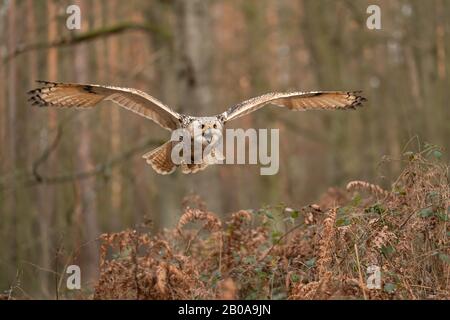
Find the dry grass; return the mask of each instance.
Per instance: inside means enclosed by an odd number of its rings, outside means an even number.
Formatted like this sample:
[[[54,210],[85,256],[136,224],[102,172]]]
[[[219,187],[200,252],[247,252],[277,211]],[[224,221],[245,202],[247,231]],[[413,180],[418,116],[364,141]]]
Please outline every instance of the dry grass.
[[[363,181],[350,182],[346,190],[332,189],[323,197],[319,205],[306,206],[297,210],[282,206],[262,209],[257,211],[244,210],[233,214],[228,220],[222,221],[197,198],[187,199],[177,228],[155,235],[129,230],[120,233],[102,236],[100,269],[101,275],[95,289],[94,299],[399,299],[450,299],[449,205],[449,167],[433,158],[433,153],[429,149],[421,153],[406,155],[404,171],[389,191]],[[366,285],[366,268],[371,265],[380,266],[382,274],[382,289],[369,289]]]

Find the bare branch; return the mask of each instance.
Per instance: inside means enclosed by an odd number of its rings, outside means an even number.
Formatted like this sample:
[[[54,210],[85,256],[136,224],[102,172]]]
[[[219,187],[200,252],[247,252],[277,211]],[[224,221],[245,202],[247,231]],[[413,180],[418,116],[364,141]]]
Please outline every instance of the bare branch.
[[[104,163],[100,164],[96,166],[92,169],[87,171],[75,172],[51,177],[42,175],[43,174],[38,173],[37,177],[33,174],[32,180],[24,184],[29,187],[34,186],[41,184],[58,184],[70,182],[77,180],[85,179],[96,175],[101,174],[106,172],[113,167],[127,160],[135,155],[136,153],[141,151],[152,146],[158,145],[163,143],[163,141],[156,140],[152,138],[150,138],[138,144],[132,148],[117,156]]]
[[[49,157],[56,149],[58,145],[63,132],[61,126],[58,126],[56,135],[52,143],[44,150],[39,158],[35,160],[32,166],[32,173],[36,180],[37,181],[41,181],[42,179],[38,171],[39,166],[46,162]]]
[[[98,38],[111,36],[122,32],[135,30],[138,31],[142,31],[152,33],[157,33],[165,38],[170,38],[170,35],[168,31],[154,25],[146,23],[125,22],[114,25],[95,29],[82,33],[74,34],[73,36],[65,37],[49,42],[39,42],[28,44],[24,44],[20,46],[14,51],[4,57],[3,62],[5,63],[9,61],[9,60],[29,51],[48,49],[58,47],[72,46],[84,42],[94,40]]]

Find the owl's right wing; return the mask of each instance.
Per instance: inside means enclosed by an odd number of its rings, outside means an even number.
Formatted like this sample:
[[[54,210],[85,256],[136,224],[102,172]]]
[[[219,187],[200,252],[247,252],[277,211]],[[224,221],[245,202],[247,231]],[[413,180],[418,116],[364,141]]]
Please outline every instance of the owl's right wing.
[[[179,128],[181,115],[150,95],[136,89],[86,84],[78,84],[58,83],[43,81],[38,81],[42,86],[28,92],[30,97],[29,100],[33,105],[37,105],[43,107],[64,107],[87,108],[95,106],[102,101],[107,100],[114,102],[122,107],[154,121],[165,129],[172,130]]]

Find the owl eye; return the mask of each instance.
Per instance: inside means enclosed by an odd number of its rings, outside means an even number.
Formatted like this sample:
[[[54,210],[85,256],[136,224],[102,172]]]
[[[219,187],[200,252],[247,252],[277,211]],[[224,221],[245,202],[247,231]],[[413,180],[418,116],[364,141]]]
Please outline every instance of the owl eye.
[[[214,124],[213,127],[215,129],[217,129],[217,124]]]
[[[203,124],[199,127],[202,129],[204,129],[205,125]]]

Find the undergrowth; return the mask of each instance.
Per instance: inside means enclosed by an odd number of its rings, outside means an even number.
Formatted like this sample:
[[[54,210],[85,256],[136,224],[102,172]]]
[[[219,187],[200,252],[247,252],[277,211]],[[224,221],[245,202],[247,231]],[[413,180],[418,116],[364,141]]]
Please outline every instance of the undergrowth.
[[[333,189],[318,203],[295,209],[284,206],[268,207],[257,210],[244,210],[231,214],[227,220],[221,220],[197,197],[188,197],[183,205],[184,209],[176,228],[156,234],[132,229],[113,234],[104,234],[101,239],[100,277],[95,288],[94,299],[450,299],[449,201],[449,167],[435,158],[441,153],[432,146],[424,151],[419,153],[406,153],[403,160],[406,164],[404,170],[389,190],[364,181],[351,181],[345,190]],[[369,288],[367,284],[368,270],[371,266],[379,267],[381,272],[381,288]]]

